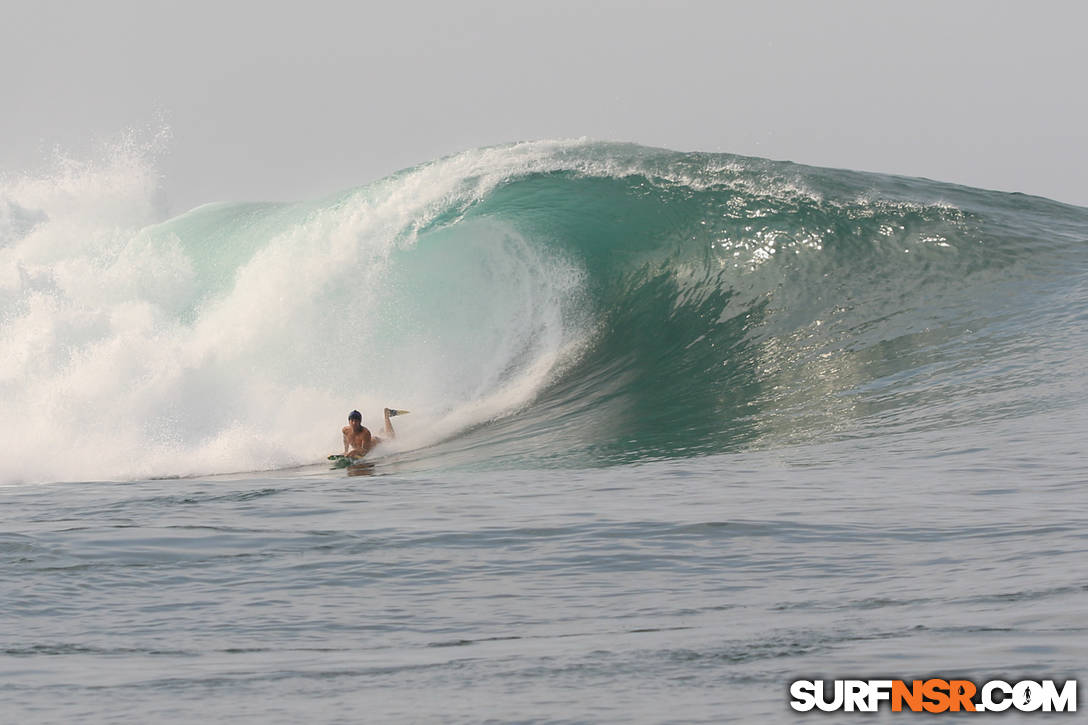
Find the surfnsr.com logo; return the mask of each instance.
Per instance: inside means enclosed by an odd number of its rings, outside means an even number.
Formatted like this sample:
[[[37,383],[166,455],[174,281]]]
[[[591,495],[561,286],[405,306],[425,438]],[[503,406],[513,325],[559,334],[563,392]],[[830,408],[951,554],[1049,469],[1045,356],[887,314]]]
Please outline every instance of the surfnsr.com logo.
[[[826,712],[840,711],[877,712],[885,702],[893,712],[907,711],[936,713],[949,712],[1003,712],[1011,709],[1023,712],[1076,712],[1077,680],[1068,680],[1059,687],[1054,680],[1008,682],[1001,680],[991,680],[979,686],[968,680],[932,679],[907,681],[901,680],[797,680],[790,684],[790,705],[796,711],[807,712],[815,709]]]

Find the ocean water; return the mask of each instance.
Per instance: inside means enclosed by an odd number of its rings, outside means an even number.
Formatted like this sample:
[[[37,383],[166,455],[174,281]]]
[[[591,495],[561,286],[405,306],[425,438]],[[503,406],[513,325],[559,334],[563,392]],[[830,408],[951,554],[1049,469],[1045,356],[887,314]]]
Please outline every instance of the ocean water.
[[[542,141],[466,151],[315,202],[213,204],[162,220],[153,153],[129,142],[92,161],[62,160],[48,173],[0,178],[0,695],[6,722],[789,722],[813,717],[789,709],[788,683],[800,679],[963,677],[967,679],[1076,679],[1088,657],[1088,475],[1083,461],[1088,420],[1088,210],[1029,196],[719,154],[694,154],[590,141]],[[330,470],[323,457],[340,449],[339,427],[353,407],[375,431],[383,405],[411,409],[365,470]]]

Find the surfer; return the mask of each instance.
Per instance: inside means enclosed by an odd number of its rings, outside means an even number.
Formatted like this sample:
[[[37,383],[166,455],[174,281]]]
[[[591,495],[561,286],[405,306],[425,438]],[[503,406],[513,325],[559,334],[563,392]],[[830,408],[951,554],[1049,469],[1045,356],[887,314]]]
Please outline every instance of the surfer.
[[[343,428],[344,455],[349,458],[356,459],[364,457],[370,450],[380,443],[383,439],[372,435],[368,428],[362,426],[362,414],[354,409],[348,416],[348,425]],[[390,418],[398,412],[389,408],[384,408],[384,415],[385,427],[383,433],[387,438],[392,439],[396,437]]]

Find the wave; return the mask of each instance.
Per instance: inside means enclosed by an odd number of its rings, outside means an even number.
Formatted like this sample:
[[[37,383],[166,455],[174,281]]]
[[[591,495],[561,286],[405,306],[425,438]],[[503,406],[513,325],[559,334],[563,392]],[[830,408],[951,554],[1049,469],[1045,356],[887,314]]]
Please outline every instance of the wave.
[[[11,450],[0,466],[0,481],[124,478],[271,469],[313,462],[338,447],[341,421],[352,407],[361,409],[371,425],[384,404],[413,410],[388,453],[413,466],[569,466],[602,465],[951,426],[1037,411],[1067,401],[1032,357],[1041,346],[1065,362],[1053,340],[1075,338],[1084,305],[1088,211],[1041,199],[903,178],[824,169],[718,154],[687,154],[628,145],[575,140],[534,142],[466,151],[321,200],[293,203],[215,203],[153,225],[158,178],[146,149],[125,145],[106,163],[68,166],[47,176],[0,181],[0,431]]]

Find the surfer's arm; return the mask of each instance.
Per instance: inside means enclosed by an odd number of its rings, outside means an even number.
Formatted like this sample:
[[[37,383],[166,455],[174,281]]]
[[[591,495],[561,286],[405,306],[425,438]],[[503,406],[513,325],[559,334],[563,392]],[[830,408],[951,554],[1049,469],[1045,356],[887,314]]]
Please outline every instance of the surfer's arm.
[[[344,454],[346,455],[349,451],[350,447],[349,446],[349,442],[348,429],[344,428],[342,431],[343,436]]]

